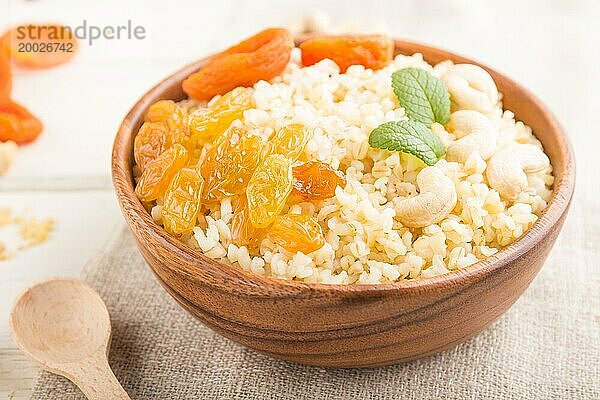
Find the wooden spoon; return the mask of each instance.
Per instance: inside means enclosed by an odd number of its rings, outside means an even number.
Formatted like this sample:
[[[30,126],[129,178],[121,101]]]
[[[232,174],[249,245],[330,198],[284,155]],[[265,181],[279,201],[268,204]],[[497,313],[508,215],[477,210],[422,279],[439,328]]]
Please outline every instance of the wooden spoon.
[[[15,342],[31,359],[40,364],[43,368],[67,378],[77,385],[88,399],[97,400],[117,399],[126,400],[130,398],[119,383],[109,366],[107,356],[110,341],[111,329],[109,314],[105,304],[96,292],[84,283],[72,279],[58,278],[39,283],[27,289],[17,298],[10,315],[10,325]]]

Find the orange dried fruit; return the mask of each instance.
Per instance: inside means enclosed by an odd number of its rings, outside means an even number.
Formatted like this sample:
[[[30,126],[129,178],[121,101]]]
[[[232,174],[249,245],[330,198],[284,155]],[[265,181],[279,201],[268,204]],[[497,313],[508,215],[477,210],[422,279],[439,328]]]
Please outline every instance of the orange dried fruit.
[[[266,229],[255,228],[251,223],[248,212],[247,200],[245,194],[235,199],[233,213],[231,220],[231,233],[233,243],[237,246],[245,246],[253,250],[257,249],[260,243],[266,234]]]
[[[306,201],[326,199],[335,196],[335,190],[337,186],[344,187],[346,183],[345,175],[340,171],[333,168],[328,164],[318,161],[304,163],[297,166],[293,167],[292,171],[293,177],[293,195]]]
[[[350,65],[361,65],[374,70],[380,69],[388,65],[393,58],[394,46],[393,40],[387,36],[383,35],[325,35],[315,37],[302,42],[299,47],[302,51],[302,59],[303,65],[308,66],[327,58],[332,60],[340,67],[340,71],[344,73]]]
[[[167,129],[166,125],[162,123],[150,122],[145,122],[140,129],[137,134],[134,141],[134,158],[141,171],[143,171],[149,163],[153,161],[173,144],[173,139]]]
[[[246,190],[246,194],[248,205],[249,215],[252,225],[257,228],[264,228],[271,224],[277,215],[281,212],[292,189],[292,160],[278,154],[268,156],[261,165],[253,173]]]
[[[278,130],[269,142],[269,152],[272,154],[280,154],[289,158],[295,161],[300,157],[308,141],[312,136],[312,130],[301,124],[290,124]]]
[[[28,24],[14,28],[5,33],[2,40],[8,42],[12,59],[21,66],[31,68],[50,68],[64,63],[69,61],[74,57],[78,50],[78,41],[69,27],[55,24]]]
[[[152,105],[149,109],[145,117],[146,121],[157,123],[161,123],[165,125],[171,137],[173,143],[180,143],[192,154],[195,148],[191,139],[188,127],[188,116],[186,112],[184,112],[178,104],[171,100],[160,100]]]
[[[307,254],[320,249],[325,243],[321,227],[315,219],[303,214],[287,214],[277,216],[269,230],[268,235],[271,240],[282,247],[286,250],[293,253],[300,252]]]
[[[186,114],[173,100],[161,100],[151,105],[145,117],[146,122],[162,123],[166,124],[170,131],[181,130],[186,130]]]
[[[36,139],[43,130],[43,126],[39,119],[32,114],[25,108],[17,103],[9,99],[0,100],[0,141],[13,141],[18,144],[22,144],[30,142]]]
[[[259,136],[249,135],[247,131],[241,128],[234,127],[229,129],[222,137],[218,138],[216,144],[207,154],[201,166],[201,170],[206,183],[203,198],[205,202],[217,201],[225,197],[243,193],[253,173],[260,163],[263,153],[263,141]]]
[[[213,141],[216,137],[223,134],[229,127],[234,120],[243,118],[243,112],[253,107],[254,103],[251,92],[245,88],[237,88],[225,94],[214,102],[209,108],[202,108],[192,113],[189,117],[189,125],[192,137],[196,143],[202,144]]]
[[[201,161],[200,166],[202,175],[206,181],[215,167],[216,161],[224,157],[224,154],[229,151],[232,146],[230,142],[231,136],[234,136],[234,131],[238,135],[241,133],[239,128],[230,128],[216,138],[212,144],[205,147],[206,153]]]
[[[294,42],[291,34],[287,29],[277,28],[273,28],[265,30],[214,56],[207,61],[206,65],[183,81],[183,90],[188,96],[199,100],[208,100],[216,95],[225,93],[239,86],[249,87],[261,80],[269,80],[279,75],[285,68],[289,61],[291,52],[294,47]]]
[[[168,188],[174,176],[180,169],[186,165],[189,155],[185,147],[180,144],[176,143],[147,165],[136,185],[135,192],[138,198],[143,202],[148,202],[156,199],[164,194]]]
[[[201,206],[200,202],[204,181],[198,168],[183,168],[177,172],[164,196],[161,214],[165,230],[170,234],[178,236],[192,232],[196,222],[197,216]]]
[[[0,39],[0,102],[3,102],[10,98],[10,95],[12,87],[12,77],[10,55],[9,48],[6,41]]]

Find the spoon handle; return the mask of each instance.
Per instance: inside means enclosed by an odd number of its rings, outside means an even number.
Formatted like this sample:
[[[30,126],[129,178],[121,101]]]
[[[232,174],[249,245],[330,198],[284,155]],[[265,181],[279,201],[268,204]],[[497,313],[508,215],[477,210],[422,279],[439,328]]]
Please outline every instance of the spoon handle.
[[[117,379],[109,366],[108,361],[106,357],[97,357],[89,360],[81,364],[77,371],[72,373],[73,377],[72,381],[75,383],[89,400],[131,400],[130,398]]]

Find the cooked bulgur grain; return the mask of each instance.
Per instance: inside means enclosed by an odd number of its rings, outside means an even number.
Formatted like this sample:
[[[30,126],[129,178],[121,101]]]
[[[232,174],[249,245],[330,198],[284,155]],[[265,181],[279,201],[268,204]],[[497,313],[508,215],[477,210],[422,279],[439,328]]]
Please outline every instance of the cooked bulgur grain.
[[[294,49],[291,61],[283,74],[270,82],[260,81],[251,90],[256,107],[244,111],[243,118],[232,123],[266,140],[285,125],[297,123],[313,128],[314,132],[300,159],[322,161],[345,173],[346,185],[336,189],[334,197],[314,203],[287,204],[282,213],[303,214],[316,218],[323,230],[326,242],[321,248],[308,254],[288,252],[265,237],[256,252],[232,243],[232,198],[227,198],[202,210],[193,233],[181,239],[210,257],[256,273],[283,279],[336,284],[371,283],[388,283],[406,279],[428,278],[466,267],[492,255],[521,236],[537,219],[551,197],[553,180],[552,167],[546,163],[544,168],[527,174],[525,186],[515,198],[504,198],[490,186],[486,172],[491,154],[482,155],[479,151],[457,152],[452,161],[443,158],[433,167],[442,172],[456,193],[456,206],[440,221],[423,227],[411,228],[401,223],[397,211],[401,201],[419,194],[417,176],[426,166],[420,159],[407,154],[372,148],[368,144],[369,133],[383,123],[408,119],[390,87],[390,77],[393,72],[408,67],[422,68],[437,77],[446,77],[452,97],[452,112],[464,108],[477,109],[497,134],[497,141],[491,146],[492,153],[515,144],[529,144],[541,149],[541,145],[527,125],[515,120],[512,112],[502,109],[501,97],[493,87],[490,95],[478,103],[472,93],[459,93],[452,76],[453,64],[447,61],[434,66],[427,64],[420,54],[409,56],[399,55],[385,68],[374,71],[355,64],[341,75],[336,64],[326,59],[312,66],[301,68],[299,49]],[[436,122],[431,128],[447,148],[459,142],[460,134]],[[163,223],[159,203],[150,213],[158,224]],[[187,100],[179,104],[188,112],[200,105]]]

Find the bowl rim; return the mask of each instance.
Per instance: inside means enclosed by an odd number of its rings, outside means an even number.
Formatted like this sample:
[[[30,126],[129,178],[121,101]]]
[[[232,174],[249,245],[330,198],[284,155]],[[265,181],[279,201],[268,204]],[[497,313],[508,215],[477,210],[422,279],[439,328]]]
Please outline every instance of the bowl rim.
[[[173,82],[179,80],[202,67],[209,57],[204,58],[187,65],[166,77],[143,95],[129,111],[121,123],[114,141],[111,166],[113,183],[117,198],[125,218],[131,229],[135,227],[147,233],[169,252],[175,252],[184,257],[197,267],[208,267],[212,264],[218,265],[219,271],[211,267],[209,271],[224,280],[236,279],[238,284],[252,285],[251,289],[256,289],[258,284],[267,285],[270,295],[280,288],[282,293],[292,291],[298,295],[301,290],[311,295],[336,293],[352,296],[391,293],[403,293],[417,289],[425,291],[463,284],[479,279],[526,253],[547,236],[568,210],[573,196],[575,181],[575,164],[573,150],[568,137],[560,124],[544,104],[528,90],[505,75],[486,65],[472,59],[444,49],[417,42],[394,39],[396,53],[407,54],[397,48],[412,48],[414,53],[432,52],[443,59],[450,59],[456,62],[466,62],[481,66],[493,75],[502,79],[518,88],[529,102],[542,111],[558,144],[560,156],[563,160],[561,172],[557,175],[556,166],[553,162],[554,174],[561,177],[555,181],[551,199],[536,222],[519,238],[493,255],[464,268],[441,275],[428,278],[405,280],[393,283],[377,284],[338,284],[310,283],[292,280],[285,280],[257,274],[226,263],[222,263],[207,257],[200,251],[190,247],[171,236],[160,226],[156,224],[134,193],[132,171],[119,160],[131,161],[133,154],[125,154],[128,140],[133,142],[135,124],[130,122],[143,120],[143,112],[152,102],[152,98],[157,96],[172,87]],[[306,37],[297,37],[296,45]]]

